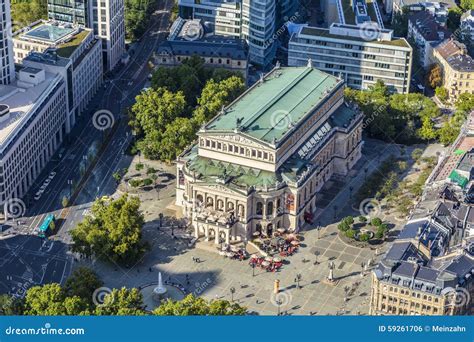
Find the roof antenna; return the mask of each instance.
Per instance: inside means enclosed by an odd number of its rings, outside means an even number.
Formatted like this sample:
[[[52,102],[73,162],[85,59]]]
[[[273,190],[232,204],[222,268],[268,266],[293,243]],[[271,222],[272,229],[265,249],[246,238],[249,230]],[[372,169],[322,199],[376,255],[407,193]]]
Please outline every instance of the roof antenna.
[[[309,68],[313,68],[312,60],[310,57],[308,60],[307,67]]]

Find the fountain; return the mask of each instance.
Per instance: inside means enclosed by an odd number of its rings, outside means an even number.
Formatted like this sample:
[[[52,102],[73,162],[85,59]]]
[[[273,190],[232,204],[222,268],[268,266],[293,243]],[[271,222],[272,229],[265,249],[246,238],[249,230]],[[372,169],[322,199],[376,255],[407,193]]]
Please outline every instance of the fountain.
[[[139,289],[142,295],[146,310],[151,311],[165,302],[169,299],[176,301],[177,300],[182,300],[185,296],[185,290],[182,285],[176,284],[172,284],[168,283],[164,284],[162,278],[162,274],[160,271],[158,274],[158,281],[156,284],[155,282],[142,285]]]
[[[168,291],[166,287],[163,284],[162,280],[162,276],[161,272],[159,272],[158,277],[158,284],[153,290],[153,299],[157,302],[161,302],[165,297]]]

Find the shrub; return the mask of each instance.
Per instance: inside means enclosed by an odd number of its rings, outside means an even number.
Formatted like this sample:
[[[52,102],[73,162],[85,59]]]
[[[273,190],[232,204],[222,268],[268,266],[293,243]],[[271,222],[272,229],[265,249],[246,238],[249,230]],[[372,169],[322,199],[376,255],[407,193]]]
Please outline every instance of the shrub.
[[[370,239],[370,235],[367,233],[363,233],[359,235],[359,240],[365,242],[369,240]]]
[[[413,160],[418,161],[421,157],[423,153],[423,150],[419,148],[417,148],[412,151],[411,156]]]
[[[377,227],[381,225],[382,224],[382,220],[380,218],[376,217],[372,219],[371,222],[372,225]]]
[[[143,183],[144,186],[148,186],[152,184],[153,184],[153,180],[149,178],[145,178],[147,179],[144,179],[142,183]]]
[[[348,224],[348,225],[352,225],[354,222],[354,220],[352,216],[348,216],[346,217],[342,220],[342,221]]]
[[[142,163],[137,163],[135,166],[136,171],[140,171],[144,168],[144,164]]]
[[[345,232],[346,237],[353,239],[355,237],[356,231],[353,229],[349,229],[346,231]]]
[[[346,222],[342,221],[342,222],[337,225],[339,226],[337,226],[339,230],[344,232],[350,229],[350,227]]]
[[[131,179],[129,182],[130,186],[134,187],[138,187],[142,185],[143,184],[143,180],[139,179]]]
[[[361,215],[358,217],[358,219],[360,223],[365,223],[367,222],[367,218],[365,216]]]
[[[146,171],[147,175],[148,175],[156,173],[157,171],[156,169],[152,167],[148,167],[147,169],[147,173]]]

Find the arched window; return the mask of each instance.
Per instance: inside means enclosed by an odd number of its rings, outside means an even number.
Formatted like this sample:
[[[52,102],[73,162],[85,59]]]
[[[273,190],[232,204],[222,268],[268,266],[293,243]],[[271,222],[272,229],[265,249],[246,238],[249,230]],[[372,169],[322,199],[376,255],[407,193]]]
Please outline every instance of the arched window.
[[[227,205],[227,211],[233,211],[234,209],[234,203],[232,202],[228,202]]]
[[[213,207],[214,205],[214,199],[212,197],[208,197],[206,201],[206,207]]]
[[[238,214],[240,217],[244,217],[245,215],[245,210],[244,205],[240,204],[238,207]]]
[[[263,215],[263,206],[262,202],[257,202],[256,210],[256,214],[259,215]]]
[[[196,198],[196,199],[198,203],[196,204],[200,205],[204,202],[203,200],[203,196],[199,194],[198,194]]]
[[[273,213],[273,202],[271,201],[267,203],[266,211],[266,215],[272,215]]]
[[[224,210],[224,201],[220,199],[218,199],[217,202],[217,210],[222,211]]]

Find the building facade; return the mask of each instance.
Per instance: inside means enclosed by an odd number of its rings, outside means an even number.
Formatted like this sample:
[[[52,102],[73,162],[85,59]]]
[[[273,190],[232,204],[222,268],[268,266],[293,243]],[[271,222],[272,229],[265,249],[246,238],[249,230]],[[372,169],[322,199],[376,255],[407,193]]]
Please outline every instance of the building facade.
[[[179,17],[171,27],[167,41],[160,44],[155,56],[155,63],[160,66],[174,66],[179,65],[186,59],[194,55],[201,57],[204,61],[205,65],[209,67],[223,68],[228,70],[240,72],[245,79],[247,78],[248,66],[248,48],[244,40],[236,38],[216,36],[211,32],[207,33],[206,29],[200,20],[186,20]],[[197,35],[190,36],[189,32],[195,32]]]
[[[101,40],[97,39],[92,30],[75,25],[55,25],[51,22],[40,22],[16,32],[13,37],[15,62],[56,73],[60,73],[64,78],[68,87],[68,100],[71,126],[68,126],[67,133],[72,128],[77,118],[86,108],[89,102],[99,89],[102,83],[103,77],[102,45]]]
[[[65,135],[68,117],[67,102],[67,92],[66,83],[60,75],[48,73],[43,70],[30,67],[23,67],[18,72],[18,79],[9,86],[0,86],[0,95],[2,99],[2,110],[0,116],[0,206],[2,213],[5,201],[14,198],[22,198],[28,190],[63,140]]]
[[[436,208],[434,214],[429,217],[409,221],[403,229],[397,239],[372,274],[370,313],[374,315],[461,315],[472,314],[472,297],[474,293],[474,282],[472,276],[474,269],[474,238],[470,236],[468,227],[474,223],[474,215],[470,207],[444,199]]]
[[[11,39],[7,37],[11,37],[12,31],[11,21],[10,0],[1,0],[1,6],[0,27],[1,31],[0,40],[0,85],[6,85],[13,81],[15,77],[15,69],[13,57],[13,48]]]
[[[418,60],[421,66],[426,69],[431,65],[433,57],[433,46],[447,38],[450,34],[449,31],[439,25],[432,15],[425,11],[421,11],[410,16],[408,22],[408,38],[412,40],[414,43],[417,54]]]
[[[317,193],[331,177],[345,176],[361,156],[362,114],[345,104],[343,94],[344,84],[342,80],[313,68],[310,61],[306,67],[282,68],[278,66],[250,88],[201,129],[198,133],[198,142],[179,157],[177,163],[177,191],[176,202],[193,226],[195,236],[216,243],[250,239],[256,231],[271,236],[275,229],[283,227],[296,231],[313,218]]]
[[[183,18],[201,19],[209,24],[216,35],[227,36],[244,39],[247,43],[249,47],[249,56],[250,62],[259,65],[266,66],[272,61],[275,56],[276,50],[276,41],[273,36],[276,30],[276,23],[279,16],[276,10],[276,4],[275,0],[256,0],[251,2],[250,0],[229,1],[209,1],[179,0],[180,14]],[[291,6],[287,4],[283,4],[287,14],[291,12],[295,6]]]
[[[104,64],[104,71],[109,71],[115,68],[121,60],[125,51],[125,37],[124,0],[82,0],[76,1],[64,0],[48,0],[48,18],[63,23],[67,23],[81,26],[93,29],[95,35],[101,39],[103,56],[102,60]]]
[[[447,39],[434,47],[433,54],[433,60],[440,65],[443,72],[443,82],[442,86],[447,89],[449,97],[449,102],[454,103],[461,93],[469,93],[474,94],[474,61],[467,52],[466,46],[453,39]]]
[[[288,61],[289,66],[302,66],[308,58],[312,59],[316,68],[337,76],[341,76],[349,87],[360,89],[366,89],[379,80],[383,81],[392,92],[401,93],[408,93],[411,75],[412,59],[412,48],[404,38],[392,38],[393,31],[380,28],[376,35],[367,37],[367,29],[363,26],[336,24],[332,24],[329,29],[324,29],[312,27],[300,27],[298,31],[292,34],[289,42]]]

